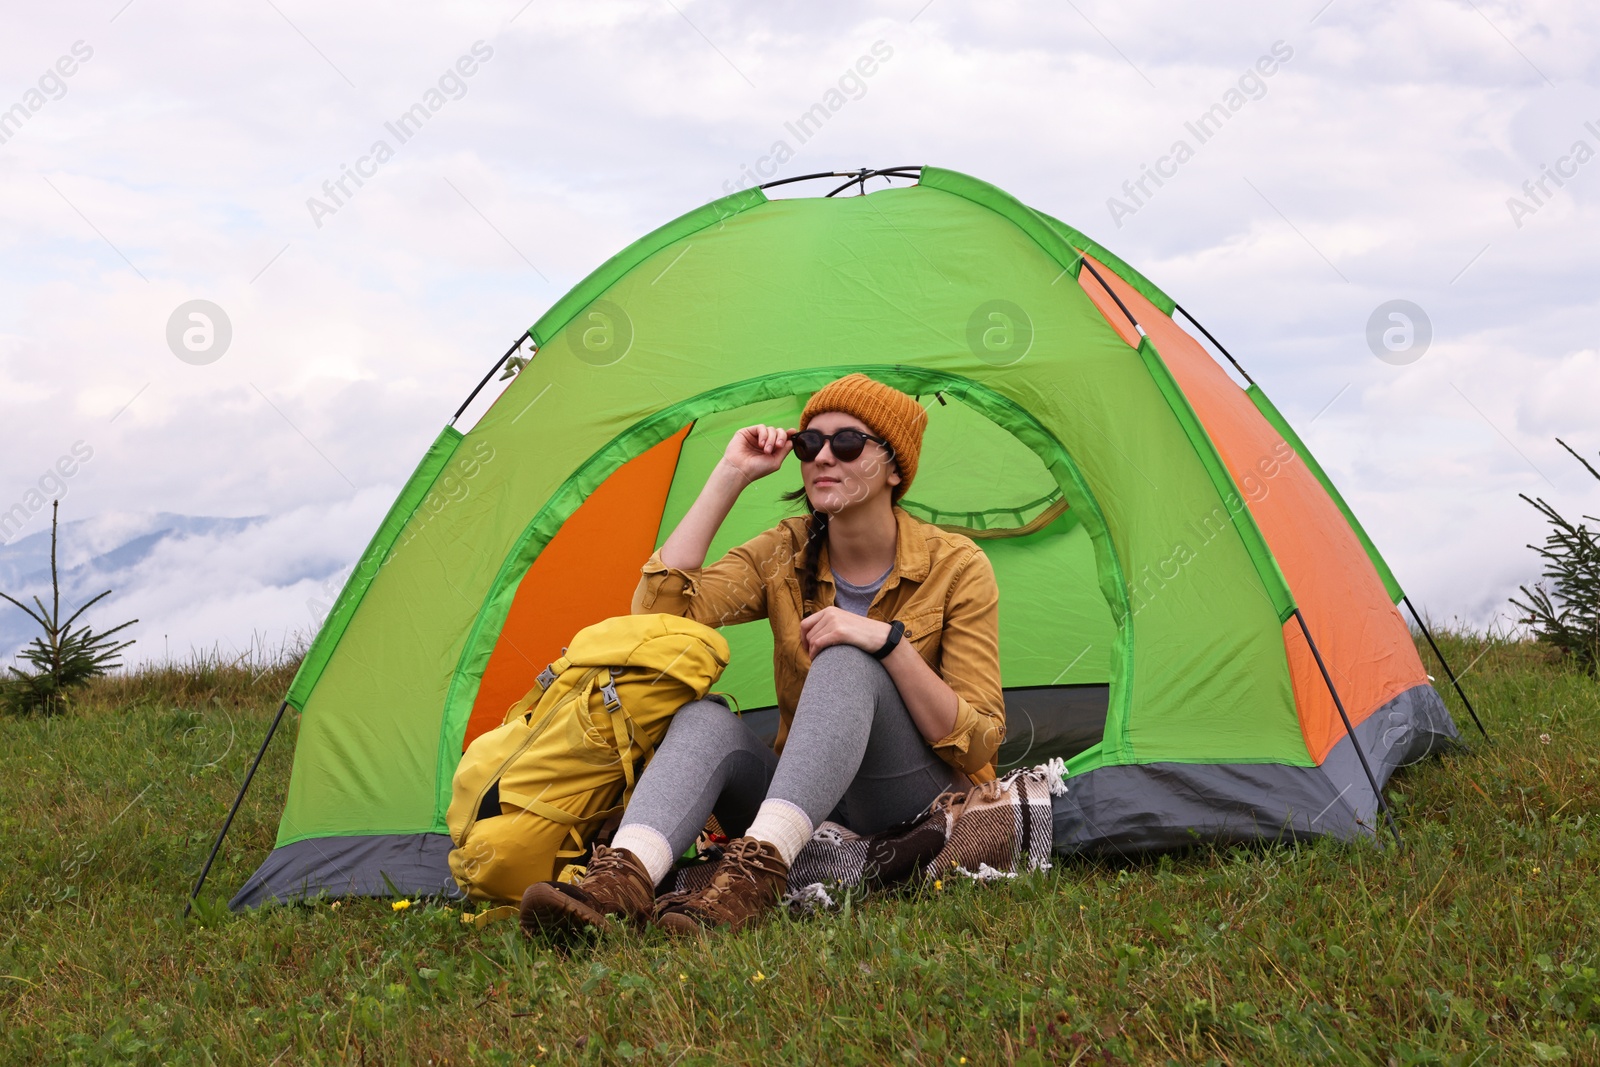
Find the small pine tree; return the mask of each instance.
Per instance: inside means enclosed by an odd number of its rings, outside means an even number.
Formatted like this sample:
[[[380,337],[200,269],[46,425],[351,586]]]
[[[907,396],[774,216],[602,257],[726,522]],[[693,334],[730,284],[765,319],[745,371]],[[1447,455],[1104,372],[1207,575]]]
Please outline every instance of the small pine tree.
[[[88,608],[113,592],[108,590],[88,600],[62,623],[57,563],[58,500],[52,506],[51,568],[53,599],[48,609],[36,595],[33,600],[38,612],[2,591],[0,596],[28,614],[42,628],[43,636],[35,637],[18,655],[35,668],[29,673],[9,666],[10,677],[0,679],[0,708],[12,713],[55,715],[65,710],[70,691],[120,665],[118,657],[134,640],[116,642],[112,636],[139,620],[131,620],[99,634],[86,625],[75,630],[72,626]]]
[[[1552,528],[1543,547],[1528,545],[1546,561],[1542,577],[1552,584],[1538,583],[1532,588],[1519,586],[1527,602],[1512,598],[1510,602],[1526,614],[1518,621],[1531,626],[1539,641],[1554,645],[1564,655],[1571,655],[1579,667],[1590,675],[1600,674],[1600,534],[1581,523],[1574,526],[1543,499],[1518,495],[1546,517]],[[1557,442],[1577,459],[1598,481],[1600,472],[1558,437]],[[1584,519],[1600,523],[1594,516],[1584,515]]]

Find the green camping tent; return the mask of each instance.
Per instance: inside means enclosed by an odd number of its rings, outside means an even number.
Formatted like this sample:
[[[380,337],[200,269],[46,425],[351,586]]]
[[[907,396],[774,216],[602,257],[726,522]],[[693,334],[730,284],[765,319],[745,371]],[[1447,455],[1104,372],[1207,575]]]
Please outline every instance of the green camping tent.
[[[870,172],[850,176],[858,194],[776,199],[750,188],[689,212],[623,249],[553,305],[526,334],[531,356],[471,430],[447,425],[417,466],[321,628],[285,701],[301,714],[293,770],[275,849],[234,900],[235,907],[317,893],[451,892],[445,819],[453,771],[467,741],[495,725],[578,628],[628,609],[641,565],[685,513],[735,428],[759,422],[792,426],[812,390],[857,370],[919,397],[930,413],[919,476],[904,508],[980,540],[1000,580],[1002,672],[1009,718],[1002,767],[1067,757],[1069,791],[1056,812],[1057,851],[1158,848],[1190,841],[1372,834],[1388,773],[1457,736],[1396,608],[1403,594],[1383,560],[1311,455],[1256,385],[1238,384],[1173,316],[1182,309],[1146,278],[1081,233],[979,180],[928,166],[871,173],[915,182],[861,195]],[[772,716],[771,637],[764,621],[726,628],[734,659],[721,684],[749,714]],[[749,488],[722,528],[709,559],[797,512],[778,499],[799,477],[782,472]]]

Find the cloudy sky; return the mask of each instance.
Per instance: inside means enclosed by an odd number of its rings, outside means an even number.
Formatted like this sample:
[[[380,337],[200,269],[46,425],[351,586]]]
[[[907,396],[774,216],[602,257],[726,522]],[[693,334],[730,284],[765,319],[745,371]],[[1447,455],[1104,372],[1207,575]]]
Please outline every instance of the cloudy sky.
[[[49,527],[30,490],[62,493],[72,565],[154,531],[173,530],[114,571],[121,613],[140,615],[138,655],[280,643],[315,627],[313,602],[359,552],[426,445],[493,359],[569,286],[636,236],[729,189],[782,139],[795,151],[779,173],[928,162],[978,175],[1085,231],[1143,270],[1221,338],[1300,429],[1417,600],[1436,618],[1504,626],[1507,595],[1534,577],[1541,520],[1516,494],[1542,495],[1571,513],[1600,513],[1600,486],[1554,443],[1558,435],[1592,459],[1600,451],[1596,217],[1600,194],[1600,14],[1591,4],[1463,0],[1189,3],[1094,0],[1049,4],[926,2],[745,4],[714,0],[595,3],[316,4],[305,0],[100,0],[36,6],[8,15],[0,47],[0,459],[0,507],[31,510],[9,545]],[[193,299],[220,306],[232,330],[225,353],[208,364],[182,361],[169,344],[169,319]],[[1421,308],[1412,348],[1377,358],[1368,320],[1392,299]],[[875,45],[884,59],[870,78],[844,81],[844,105],[803,145],[784,126],[824,99]],[[433,91],[437,111],[403,144],[386,127]],[[1203,144],[1188,127],[1216,103],[1238,107]],[[1132,184],[1160,163],[1164,184]],[[259,522],[182,524],[170,516]]]

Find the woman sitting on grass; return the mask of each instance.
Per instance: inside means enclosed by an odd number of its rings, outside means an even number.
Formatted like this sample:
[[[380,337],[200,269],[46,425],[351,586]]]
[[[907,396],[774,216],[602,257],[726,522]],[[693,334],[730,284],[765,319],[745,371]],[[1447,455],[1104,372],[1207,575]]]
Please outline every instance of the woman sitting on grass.
[[[851,374],[818,390],[803,409],[799,433],[760,424],[738,430],[696,501],[658,552],[644,565],[631,610],[677,614],[716,627],[768,617],[774,636],[774,667],[781,726],[771,749],[716,696],[682,706],[641,778],[610,846],[597,845],[581,883],[535,883],[521,899],[523,929],[609,927],[608,915],[643,924],[655,911],[655,888],[713,815],[733,835],[710,885],[685,899],[666,898],[654,921],[676,933],[747,925],[775,906],[786,891],[789,867],[820,821],[830,818],[861,834],[877,832],[920,813],[942,792],[989,780],[1005,724],[998,661],[998,589],[990,561],[971,539],[922,521],[896,506],[915,476],[927,414],[914,398],[860,374]],[[777,471],[791,448],[800,459],[804,487],[786,498],[808,500],[811,516],[787,519],[705,568],[703,558],[744,486]]]

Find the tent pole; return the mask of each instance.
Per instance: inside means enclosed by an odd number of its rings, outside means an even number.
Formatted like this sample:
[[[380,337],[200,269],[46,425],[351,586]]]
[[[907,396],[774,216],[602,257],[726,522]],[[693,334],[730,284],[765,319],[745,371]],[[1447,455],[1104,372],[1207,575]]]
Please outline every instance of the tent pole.
[[[765,182],[755,187],[763,190],[793,183],[827,177],[850,177],[851,181],[840,187],[839,191],[861,179],[862,170],[840,172],[836,171],[818,172]],[[895,177],[916,178],[920,176],[921,165],[908,165],[866,171],[866,177],[878,175],[891,175]],[[835,195],[829,192],[828,196]]]
[[[531,335],[531,331],[525,331],[517,340],[493,365],[454,414],[448,422],[452,426],[486,385],[495,372],[514,354],[520,349],[523,344]]]
[[[858,182],[863,182],[870,171],[864,167],[853,172],[846,172],[850,177],[848,181],[825,195],[830,198],[839,192]]]
[[[1174,304],[1176,310],[1182,312],[1185,316],[1228,360],[1245,380],[1252,386],[1257,384],[1238,362],[1204,326],[1195,319],[1193,315],[1180,305]]]
[[[1397,825],[1392,812],[1378,784],[1329,672],[1311,635],[1308,626],[1300,610],[1297,606],[1293,612],[1314,656],[1363,769],[1375,794],[1380,808],[1387,819],[1397,845],[1403,847]]]
[[[222,845],[226,835],[270,743],[282,720],[289,703],[285,700],[279,708],[233,802],[184,910],[184,918],[188,917]]]
[[[826,177],[842,177],[855,172],[830,172],[818,172],[771,181],[760,184],[755,188],[765,189],[803,181]]]
[[[1458,678],[1446,660],[1425,623],[1408,597],[1404,594],[1402,598],[1448,676],[1467,710],[1486,741],[1489,740],[1486,730],[1480,720],[1463,690]]]
[[[855,172],[845,172],[853,175],[850,180],[826,194],[826,197],[831,198],[853,185],[860,183],[864,195],[866,179],[876,176],[914,178],[920,178],[920,168],[888,168],[886,169],[865,169]],[[915,170],[915,173],[907,173],[907,170]]]
[[[1127,306],[1083,253],[1079,250],[1079,259],[1116,303],[1142,338],[1147,333]]]

